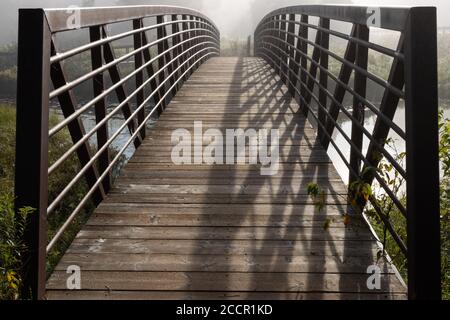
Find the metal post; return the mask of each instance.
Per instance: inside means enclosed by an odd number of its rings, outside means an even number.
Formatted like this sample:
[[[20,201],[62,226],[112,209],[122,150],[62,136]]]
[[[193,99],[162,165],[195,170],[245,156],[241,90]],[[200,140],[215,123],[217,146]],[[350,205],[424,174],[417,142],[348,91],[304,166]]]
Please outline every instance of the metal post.
[[[24,236],[24,244],[28,249],[22,257],[23,268],[22,273],[23,284],[22,293],[22,298],[41,299],[45,296],[47,227],[46,220],[48,189],[48,161],[49,75],[50,67],[49,63],[51,47],[51,35],[44,11],[40,9],[19,9],[19,18],[18,65],[17,90],[16,150],[15,185],[15,210],[27,206],[37,209],[29,217]]]
[[[301,39],[297,40],[301,42],[298,47],[303,54],[300,59],[302,69],[300,69],[300,93],[302,97],[306,97],[306,88],[305,86],[307,82],[307,75],[305,71],[307,68],[307,57],[306,59],[307,51],[307,42]],[[308,27],[304,24],[308,24],[309,18],[307,15],[302,14],[300,20],[303,24],[299,28],[299,36],[304,39],[308,39]],[[307,106],[304,104],[302,99],[300,99],[300,108],[304,114],[307,114]]]
[[[288,68],[287,64],[288,60],[288,56],[287,49],[288,51],[287,39],[287,35],[288,35],[286,31],[287,24],[286,23],[287,15],[284,14],[279,16],[280,23],[279,24],[279,28],[278,39],[279,47],[283,49],[282,50],[278,56],[280,57],[279,62],[280,72],[279,74],[282,81],[283,82],[287,85],[288,85]]]
[[[328,66],[329,62],[328,55],[324,50],[320,50],[320,66],[324,69],[320,69],[319,76],[319,81],[320,85],[319,92],[319,103],[324,107],[322,108],[318,107],[318,121],[324,125],[326,120],[324,108],[326,109],[327,105],[328,97],[325,90],[328,86],[328,76],[325,70],[328,70]],[[329,33],[320,30],[320,46],[324,49],[329,50]],[[325,29],[329,30],[330,26],[330,19],[324,18],[320,18],[319,26]],[[322,126],[318,125],[318,138],[321,139],[324,135],[323,131]]]
[[[142,47],[142,33],[135,33],[133,39],[134,45],[134,49],[137,50]],[[136,70],[140,68],[143,64],[143,56],[142,52],[140,52],[135,54],[134,58],[135,68]],[[137,73],[135,78],[136,88],[142,86],[144,79],[143,70]],[[137,93],[136,98],[136,103],[137,107],[141,106],[144,101],[144,88]],[[141,108],[137,116],[137,126],[139,127],[143,122],[145,118],[145,108]],[[133,30],[139,29],[143,27],[143,23],[142,19],[134,19],[133,22]],[[146,135],[146,130],[145,125],[140,130],[140,135],[143,141]]]
[[[166,108],[167,97],[163,98],[166,92],[166,88],[167,82],[161,86],[159,90],[159,94],[162,100],[160,105],[160,109],[159,114]],[[158,71],[162,69],[166,62],[167,55],[163,55],[158,58]],[[164,26],[159,26],[157,29],[157,39],[164,38],[165,34]],[[165,69],[159,73],[158,78],[158,85],[164,82],[166,71]],[[165,51],[164,42],[160,41],[162,42],[158,42],[157,49],[158,55]],[[164,21],[164,16],[157,16],[157,24],[163,24],[165,20]]]
[[[288,17],[288,35],[287,33],[288,51],[288,79],[289,79],[288,86],[290,92],[293,98],[295,96],[295,92],[294,88],[295,84],[296,74],[298,72],[298,67],[294,62],[295,58],[295,49],[294,51],[295,37],[294,35],[295,31],[295,14],[289,14]],[[297,66],[297,72],[295,72],[295,67]]]
[[[350,158],[350,166],[355,173],[359,175],[361,168],[361,160],[358,153],[362,151],[363,143],[363,131],[352,121],[351,140],[357,148],[351,147]],[[355,64],[362,69],[367,70],[368,60],[368,47],[358,44],[356,46],[356,57]],[[366,91],[367,77],[358,72],[355,71],[354,84],[354,89],[356,93],[362,97],[366,97]],[[353,97],[353,110],[352,114],[354,118],[358,120],[360,124],[364,124],[364,105],[355,97]],[[357,38],[365,42],[369,41],[369,28],[364,25],[357,25],[356,28]],[[350,170],[349,177],[349,185],[358,179]]]
[[[441,299],[440,270],[440,217],[439,194],[438,124],[437,73],[436,7],[416,7],[411,8],[405,34],[405,79],[406,111],[406,167],[408,175],[407,180],[407,222],[408,272],[408,294],[410,299]]]
[[[103,55],[101,46],[98,46],[91,49],[91,56],[92,70],[95,70],[103,66]],[[105,99],[104,97],[95,104],[95,111],[96,123],[101,122],[107,115]],[[105,124],[99,128],[96,134],[97,138],[97,149],[102,148],[106,143],[108,139],[108,126]],[[104,76],[102,72],[93,78],[93,90],[96,97],[103,93],[104,89]],[[109,148],[106,149],[99,158],[98,164],[99,166],[99,173],[101,174],[106,170],[109,165]],[[90,27],[90,41],[93,42],[101,39],[101,28],[97,26],[93,27]],[[102,181],[104,191],[107,193],[111,186],[111,177],[109,172]]]

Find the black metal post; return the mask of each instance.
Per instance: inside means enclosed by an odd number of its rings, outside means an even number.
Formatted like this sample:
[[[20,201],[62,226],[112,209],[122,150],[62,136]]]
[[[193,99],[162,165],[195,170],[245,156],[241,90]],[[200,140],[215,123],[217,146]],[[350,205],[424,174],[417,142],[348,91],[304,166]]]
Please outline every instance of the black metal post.
[[[15,200],[15,210],[27,206],[37,209],[29,217],[24,236],[24,243],[28,249],[22,257],[23,268],[22,273],[23,283],[22,298],[41,299],[45,296],[47,227],[46,222],[48,187],[48,157],[49,79],[50,67],[49,63],[51,48],[51,35],[44,11],[40,9],[19,9],[19,20],[18,59],[16,133]]]
[[[91,49],[91,55],[92,71],[103,66],[103,55],[101,46],[98,46]],[[107,112],[105,98],[101,98],[95,105],[95,111],[96,123],[101,122],[106,116]],[[102,148],[106,143],[108,139],[108,128],[107,124],[102,125],[96,133],[97,139],[97,149]],[[96,97],[103,93],[104,89],[104,76],[102,72],[93,78],[93,92]],[[109,166],[109,148],[105,148],[107,149],[100,155],[98,163],[98,170],[101,175]],[[101,28],[97,26],[93,27],[90,27],[90,40],[93,42],[101,39]],[[108,193],[111,187],[111,177],[109,173],[105,177],[102,182],[105,193]]]
[[[288,87],[290,92],[293,97],[295,94],[294,86],[296,73],[295,70],[295,66],[296,66],[294,62],[295,58],[295,49],[294,51],[295,37],[294,35],[295,31],[295,16],[294,14],[290,14],[289,16],[288,14],[288,27],[287,41],[289,46],[288,49],[288,80],[289,78]]]
[[[136,33],[133,38],[134,45],[134,49],[137,50],[142,47],[142,33]],[[140,52],[135,54],[134,58],[135,68],[136,70],[140,68],[143,64],[143,56],[142,52]],[[144,79],[143,71],[139,71],[136,75],[135,80],[136,85],[136,89],[143,85]],[[144,101],[144,94],[145,96],[144,88],[137,93],[136,98],[136,103],[137,107],[141,106]],[[143,122],[145,118],[145,108],[141,108],[137,116],[137,126],[140,126]],[[142,19],[134,19],[133,22],[133,30],[139,29],[143,27],[143,23]],[[140,135],[143,141],[146,135],[146,130],[145,125],[140,129]]]
[[[320,85],[319,92],[319,102],[326,110],[327,106],[328,96],[326,95],[325,90],[328,86],[328,76],[325,70],[328,70],[328,66],[329,62],[328,55],[324,50],[320,50],[320,66],[324,69],[320,69],[319,74],[319,81]],[[324,49],[329,50],[329,35],[327,32],[319,31],[320,33],[320,46]],[[326,116],[325,112],[323,108],[318,108],[318,121],[324,125],[326,120]],[[320,18],[319,25],[321,27],[328,30],[330,27],[330,19],[324,18]],[[318,125],[318,138],[322,139],[324,135],[323,131],[322,126]]]
[[[166,69],[163,69],[165,64],[170,61],[167,61],[167,55],[163,54],[158,59],[158,71],[162,70],[158,75],[158,85],[164,82],[166,75]],[[163,98],[166,93],[166,89],[167,83],[165,83],[159,88],[159,93],[161,101],[160,108],[162,112],[165,109],[167,104],[167,97]],[[165,37],[165,27],[160,25],[157,29],[157,39],[161,39],[161,38]],[[157,49],[158,55],[162,54],[165,50],[165,46],[163,41],[159,41],[157,45]],[[157,16],[157,24],[163,24],[165,20],[163,16]]]
[[[302,69],[300,69],[300,93],[302,97],[306,97],[306,89],[304,85],[301,85],[302,83],[305,84],[307,80],[307,73],[303,70],[307,70],[307,61],[306,57],[307,53],[307,43],[301,39],[297,39],[301,44],[297,46],[303,54],[300,59]],[[304,24],[308,24],[309,18],[307,15],[301,15],[301,20],[302,24],[299,29],[299,36],[304,39],[308,39],[308,27]],[[300,99],[300,108],[304,114],[307,114],[307,106],[304,104],[302,99]]]
[[[406,105],[406,164],[408,176],[407,183],[408,279],[408,294],[410,299],[441,299],[440,254],[440,217],[439,194],[438,125],[437,68],[436,7],[415,7],[410,9],[405,35],[405,83]]]
[[[363,145],[363,132],[352,120],[351,139],[356,149],[352,145],[351,150],[349,163],[354,172],[359,175],[361,168],[361,160],[358,153],[361,153]],[[364,70],[367,70],[368,60],[368,47],[358,44],[356,46],[356,57],[355,64]],[[355,71],[354,84],[354,91],[362,97],[366,97],[366,93],[367,77],[359,72]],[[360,124],[364,125],[364,105],[355,97],[353,97],[353,108],[352,115]],[[356,25],[356,34],[357,38],[365,42],[369,41],[369,28],[364,25]],[[349,177],[349,185],[358,179],[350,170]]]

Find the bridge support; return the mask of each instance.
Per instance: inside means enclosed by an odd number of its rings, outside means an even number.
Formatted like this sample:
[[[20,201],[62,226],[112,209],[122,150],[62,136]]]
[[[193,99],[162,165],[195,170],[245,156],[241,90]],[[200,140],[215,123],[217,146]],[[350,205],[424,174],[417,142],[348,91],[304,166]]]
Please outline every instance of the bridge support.
[[[15,210],[25,207],[31,207],[36,210],[30,215],[23,240],[27,250],[22,257],[23,270],[21,275],[23,280],[22,297],[26,299],[42,299],[45,293],[46,265],[46,251],[47,235],[46,228],[48,184],[48,127],[49,111],[48,107],[50,66],[49,62],[51,49],[51,35],[43,9],[20,9],[19,14],[18,67],[17,90],[16,139],[15,197]]]
[[[436,9],[429,7],[411,8],[405,35],[405,83],[406,105],[406,151],[407,155],[406,168],[408,173],[407,188],[408,279],[409,299],[441,299],[440,272],[440,216],[439,193],[438,125],[437,62]]]

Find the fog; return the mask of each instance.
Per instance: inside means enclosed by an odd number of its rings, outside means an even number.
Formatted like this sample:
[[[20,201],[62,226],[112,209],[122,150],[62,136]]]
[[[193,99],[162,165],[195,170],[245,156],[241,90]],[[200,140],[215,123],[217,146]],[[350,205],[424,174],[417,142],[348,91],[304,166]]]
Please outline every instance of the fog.
[[[15,42],[17,38],[17,9],[23,7],[66,7],[71,5],[84,6],[130,5],[157,4],[176,5],[193,8],[198,10],[210,17],[218,26],[223,36],[231,38],[244,38],[253,33],[254,27],[264,15],[274,9],[290,5],[309,4],[338,3],[342,4],[371,5],[383,6],[384,5],[432,5],[438,7],[438,26],[450,26],[450,1],[446,0],[373,0],[369,1],[363,0],[327,0],[323,1],[305,0],[280,0],[276,1],[272,0],[0,0],[1,5],[0,16],[0,44],[4,44]]]

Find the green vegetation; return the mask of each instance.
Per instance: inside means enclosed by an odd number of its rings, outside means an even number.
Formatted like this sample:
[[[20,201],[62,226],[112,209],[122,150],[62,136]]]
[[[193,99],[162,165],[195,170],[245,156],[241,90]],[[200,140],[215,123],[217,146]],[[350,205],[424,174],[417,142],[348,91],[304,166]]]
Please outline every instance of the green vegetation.
[[[27,249],[22,240],[28,216],[33,213],[33,208],[24,208],[15,213],[13,204],[13,198],[7,193],[0,195],[0,300],[12,300],[19,299],[22,280],[20,275],[21,269],[21,257]]]
[[[442,112],[440,114],[440,121],[439,125],[440,131],[440,146],[439,153],[442,166],[442,177],[440,187],[441,211],[441,260],[442,258],[441,265],[442,267],[441,272],[443,292],[443,298],[449,300],[450,300],[450,120],[445,118]]]
[[[13,190],[15,146],[15,110],[13,106],[7,105],[0,105],[0,152],[0,265],[0,298],[11,299],[17,298],[20,285],[20,273],[19,256],[26,249],[20,241],[25,223],[26,216],[31,213],[31,208],[22,209],[18,213],[13,211]],[[55,211],[48,217],[49,238],[52,237],[87,191],[86,184],[82,181],[74,186],[69,194],[64,198]],[[47,266],[48,274],[52,270],[73,239],[79,229],[86,221],[93,209],[93,203],[89,203],[80,213],[55,247],[50,253],[47,260]],[[49,179],[49,201],[53,200],[56,196],[68,183],[79,170],[78,160],[75,155],[64,162],[61,166]],[[63,130],[49,141],[49,162],[53,162],[61,156],[72,144],[68,132]],[[53,114],[49,120],[53,126],[57,121],[57,117]]]
[[[17,212],[14,211],[13,186],[15,147],[15,111],[13,107],[9,106],[0,106],[0,212],[0,300],[9,299],[18,299],[21,282],[20,273],[21,266],[20,257],[26,250],[21,240],[26,222],[27,215],[32,214],[32,208],[26,208],[22,209]]]
[[[2,104],[0,108],[0,235],[0,299],[17,299],[21,285],[20,272],[20,256],[26,249],[21,241],[24,227],[26,223],[26,218],[29,214],[33,214],[31,208],[25,208],[14,213],[14,200],[13,196],[14,182],[15,142],[15,106]],[[83,178],[70,189],[68,194],[63,198],[55,210],[48,217],[48,240],[52,239],[56,233],[85,195],[89,190]],[[95,208],[90,200],[77,215],[55,246],[49,253],[47,257],[47,275],[49,275],[80,229],[84,225]],[[54,200],[80,170],[78,157],[74,154],[65,161],[49,177],[48,194],[49,192],[49,204]],[[73,144],[67,130],[62,130],[49,140],[49,164],[53,163],[63,155]],[[124,164],[126,157],[122,156],[112,170],[113,178],[117,176],[119,168]],[[49,119],[51,128],[59,121],[55,114],[51,114]],[[112,148],[111,157],[116,155],[117,151]]]

